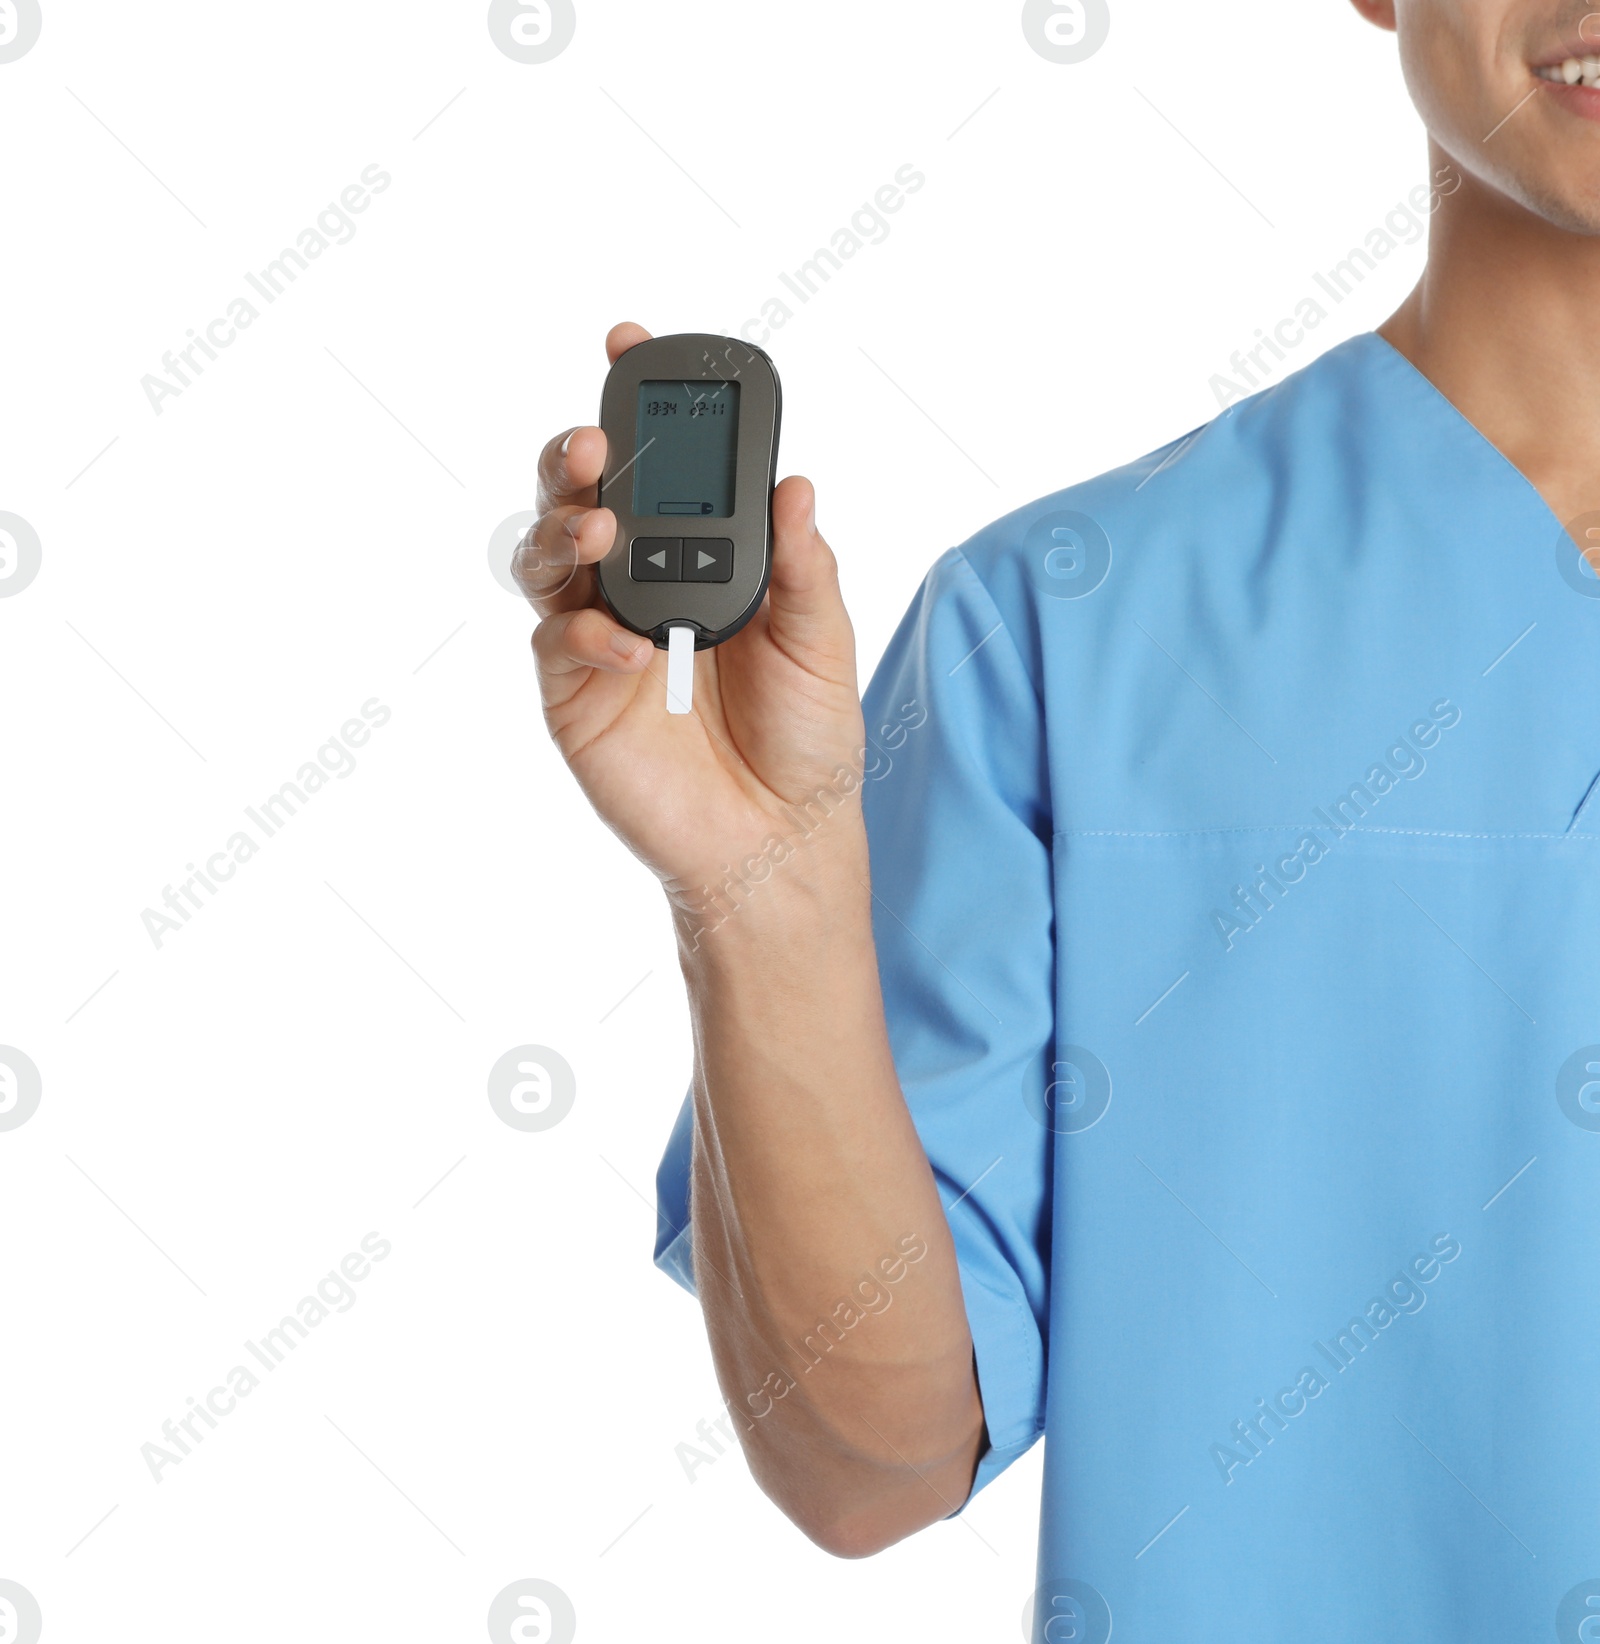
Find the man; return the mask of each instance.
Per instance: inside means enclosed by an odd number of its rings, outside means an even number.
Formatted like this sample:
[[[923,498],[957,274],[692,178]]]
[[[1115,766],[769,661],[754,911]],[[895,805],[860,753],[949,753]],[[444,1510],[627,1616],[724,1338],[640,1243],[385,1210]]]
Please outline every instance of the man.
[[[1047,1430],[1036,1637],[1287,1641],[1588,1639],[1600,1608],[1600,798],[1600,587],[1579,549],[1600,544],[1600,41],[1600,15],[1556,0],[1353,0],[1367,20],[1393,31],[1429,135],[1436,206],[1426,275],[1394,318],[1144,460],[1013,512],[937,561],[858,707],[850,629],[805,480],[778,487],[770,605],[734,642],[698,657],[694,717],[665,716],[661,657],[597,608],[591,567],[612,545],[615,520],[593,503],[605,442],[595,427],[553,441],[540,462],[545,511],[519,561],[542,618],[534,640],[549,727],[595,807],[668,887],[695,1027],[695,1082],[660,1172],[661,1264],[699,1293],[724,1394],[759,1484],[823,1548],[864,1556],[952,1513]],[[644,335],[624,325],[607,339],[612,358]]]

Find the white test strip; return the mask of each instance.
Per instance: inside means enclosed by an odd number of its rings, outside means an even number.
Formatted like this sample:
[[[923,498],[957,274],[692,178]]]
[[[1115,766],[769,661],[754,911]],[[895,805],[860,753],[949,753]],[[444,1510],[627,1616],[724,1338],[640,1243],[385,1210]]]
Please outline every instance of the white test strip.
[[[695,630],[685,624],[673,624],[668,631],[668,644],[666,694],[667,710],[669,714],[689,714],[692,710],[692,695],[695,649]]]

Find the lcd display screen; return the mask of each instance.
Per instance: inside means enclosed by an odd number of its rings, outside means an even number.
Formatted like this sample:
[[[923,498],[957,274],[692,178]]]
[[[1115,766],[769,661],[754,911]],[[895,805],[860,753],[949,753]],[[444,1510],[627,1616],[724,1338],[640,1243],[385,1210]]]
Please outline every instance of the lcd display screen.
[[[645,380],[640,384],[636,423],[634,514],[639,517],[684,518],[727,518],[733,514],[739,402],[738,382]]]

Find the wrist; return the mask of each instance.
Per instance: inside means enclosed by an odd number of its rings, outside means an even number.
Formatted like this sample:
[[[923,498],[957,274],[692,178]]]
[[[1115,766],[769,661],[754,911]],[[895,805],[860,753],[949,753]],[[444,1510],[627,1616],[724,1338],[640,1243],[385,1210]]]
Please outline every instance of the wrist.
[[[857,938],[864,929],[870,938],[871,900],[867,839],[858,808],[852,813],[831,815],[825,827],[782,834],[776,830],[757,849],[698,872],[664,882],[684,969],[716,963],[717,958],[756,946],[770,953],[794,942],[811,948],[845,933]]]

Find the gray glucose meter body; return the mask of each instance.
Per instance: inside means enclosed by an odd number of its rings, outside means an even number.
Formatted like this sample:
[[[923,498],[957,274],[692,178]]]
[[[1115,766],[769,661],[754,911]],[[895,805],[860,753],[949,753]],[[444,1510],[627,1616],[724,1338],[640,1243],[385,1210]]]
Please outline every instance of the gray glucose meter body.
[[[619,622],[664,649],[672,627],[692,629],[696,651],[719,644],[738,632],[761,605],[769,583],[772,540],[771,508],[781,413],[781,388],[770,358],[759,349],[725,336],[691,333],[650,339],[626,351],[613,365],[603,388],[600,423],[608,441],[598,500],[617,517],[617,541],[597,568],[601,595]]]

